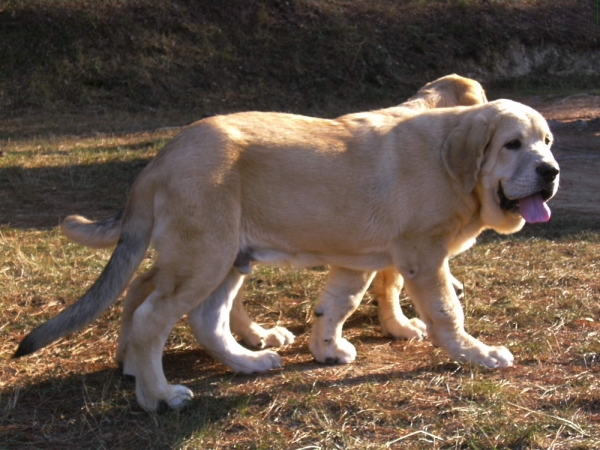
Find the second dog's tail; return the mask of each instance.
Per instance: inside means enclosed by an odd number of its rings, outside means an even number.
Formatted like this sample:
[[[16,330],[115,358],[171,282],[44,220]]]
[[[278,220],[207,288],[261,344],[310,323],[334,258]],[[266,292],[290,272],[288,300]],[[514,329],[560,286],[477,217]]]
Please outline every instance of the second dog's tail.
[[[88,247],[99,248],[109,247],[116,245],[120,238],[123,220],[124,211],[123,210],[111,218],[97,221],[91,221],[82,216],[76,215],[67,216],[60,225],[61,231],[71,240],[77,243]]]

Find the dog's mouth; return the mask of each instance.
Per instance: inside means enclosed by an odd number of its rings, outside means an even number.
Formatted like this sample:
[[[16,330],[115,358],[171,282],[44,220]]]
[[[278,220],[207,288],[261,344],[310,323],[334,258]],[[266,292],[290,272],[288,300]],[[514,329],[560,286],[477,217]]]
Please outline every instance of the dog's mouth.
[[[519,214],[529,223],[547,222],[550,218],[551,214],[550,210],[546,203],[552,196],[552,192],[546,189],[541,190],[522,198],[512,199],[508,198],[505,194],[501,183],[499,183],[498,194],[500,202],[500,208],[505,211]]]

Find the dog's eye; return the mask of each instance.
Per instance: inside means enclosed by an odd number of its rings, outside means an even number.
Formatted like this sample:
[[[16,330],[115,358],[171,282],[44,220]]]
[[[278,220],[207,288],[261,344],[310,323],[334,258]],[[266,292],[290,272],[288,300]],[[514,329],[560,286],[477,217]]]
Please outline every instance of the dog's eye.
[[[512,140],[507,143],[506,143],[505,147],[510,150],[517,150],[521,148],[521,141],[517,139],[513,140]]]
[[[546,136],[545,139],[545,143],[546,145],[550,145],[551,141],[550,137],[548,136]]]

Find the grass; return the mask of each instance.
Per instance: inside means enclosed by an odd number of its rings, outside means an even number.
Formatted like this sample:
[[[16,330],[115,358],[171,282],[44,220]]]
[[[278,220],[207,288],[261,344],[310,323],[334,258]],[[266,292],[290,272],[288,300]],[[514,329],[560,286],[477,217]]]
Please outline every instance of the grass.
[[[452,261],[453,272],[466,286],[465,307],[468,331],[486,342],[507,345],[516,356],[516,367],[495,372],[455,363],[428,342],[392,341],[382,337],[370,293],[346,324],[345,335],[358,348],[357,362],[340,367],[314,363],[307,347],[312,305],[323,285],[327,268],[297,271],[259,266],[246,285],[248,311],[260,324],[285,326],[296,334],[297,342],[280,350],[285,367],[261,375],[234,375],[198,348],[184,321],[178,325],[169,339],[163,362],[168,380],[190,386],[196,397],[185,409],[147,414],[136,405],[133,379],[122,376],[113,361],[121,305],[114,306],[94,324],[32,356],[18,360],[8,360],[21,336],[74,301],[99,274],[111,252],[86,249],[68,242],[54,227],[65,214],[108,215],[121,208],[127,191],[136,174],[176,130],[11,140],[0,163],[3,196],[1,236],[0,295],[3,314],[0,331],[0,449],[100,448],[241,448],[260,449],[283,448],[404,448],[417,449],[562,448],[595,449],[600,445],[600,332],[599,229],[594,222],[556,214],[551,224],[527,228],[511,238],[486,233],[475,247]],[[403,297],[403,307],[410,317],[415,314],[410,302]]]

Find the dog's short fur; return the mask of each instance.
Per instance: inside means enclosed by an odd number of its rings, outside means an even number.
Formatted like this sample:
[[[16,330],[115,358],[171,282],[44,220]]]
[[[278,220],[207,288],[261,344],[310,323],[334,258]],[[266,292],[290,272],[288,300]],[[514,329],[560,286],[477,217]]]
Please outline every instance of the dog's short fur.
[[[412,97],[402,104],[395,107],[371,112],[370,114],[392,115],[396,118],[407,117],[424,110],[444,107],[477,105],[488,102],[482,86],[476,81],[453,74],[438,79],[425,85]],[[398,339],[422,338],[426,333],[425,324],[418,318],[408,319],[400,309],[399,294],[403,286],[403,280],[394,267],[378,272],[373,283],[374,292],[378,305],[379,316],[383,334]],[[232,331],[241,338],[248,346],[256,348],[277,347],[294,342],[294,335],[286,329],[278,326],[268,329],[261,327],[250,318],[244,308],[242,300],[242,288],[234,300],[231,313],[230,324]],[[122,222],[122,213],[114,217],[101,221],[93,222],[81,216],[69,216],[63,222],[61,227],[65,235],[75,242],[92,247],[106,247],[116,245],[120,235]],[[123,365],[133,314],[137,308],[155,288],[154,275],[157,271],[153,270],[137,278],[129,288],[124,306],[122,325],[116,359]],[[238,261],[238,269],[244,267],[249,274],[251,268],[251,261]],[[453,278],[453,283],[458,292],[462,291],[462,284]],[[366,113],[360,113],[358,117],[364,117]],[[340,362],[349,362],[348,358]]]
[[[151,411],[162,401],[177,407],[193,395],[186,387],[167,384],[160,362],[165,341],[175,323],[188,312],[195,337],[209,352],[232,367],[258,371],[281,365],[280,357],[272,351],[251,352],[235,342],[229,327],[230,308],[244,278],[247,261],[303,267],[331,264],[327,284],[315,308],[315,321],[309,345],[316,360],[346,360],[356,354],[352,345],[340,336],[343,322],[353,312],[377,270],[393,267],[401,274],[432,342],[446,350],[451,357],[494,368],[512,365],[513,357],[505,347],[488,346],[465,332],[463,312],[452,285],[447,258],[471,246],[479,233],[488,227],[505,234],[519,230],[525,221],[548,220],[547,202],[558,188],[558,166],[550,151],[552,137],[546,121],[536,111],[513,101],[500,100],[483,105],[429,110],[408,117],[368,113],[327,120],[285,114],[252,112],[213,117],[189,126],[171,141],[137,178],[128,200],[118,244],[102,275],[78,302],[26,336],[14,356],[26,355],[90,323],[119,297],[141,262],[152,240],[158,253],[153,276],[156,287],[134,313],[124,364],[126,373],[135,375],[138,402]]]

